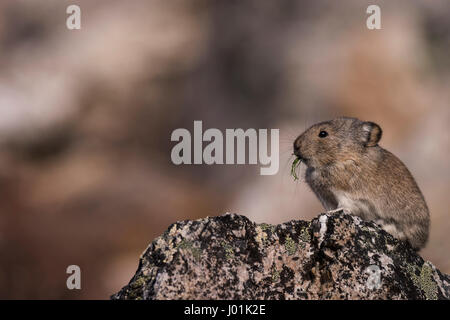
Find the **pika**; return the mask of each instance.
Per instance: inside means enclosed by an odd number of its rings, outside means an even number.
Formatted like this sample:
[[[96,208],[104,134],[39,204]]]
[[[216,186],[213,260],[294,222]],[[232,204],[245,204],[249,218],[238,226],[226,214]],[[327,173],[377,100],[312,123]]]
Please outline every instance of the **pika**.
[[[374,221],[399,240],[408,241],[415,250],[419,250],[424,247],[428,239],[430,219],[428,207],[422,194],[415,180],[405,165],[394,155],[378,145],[382,135],[382,129],[375,122],[366,122],[355,118],[341,117],[333,120],[316,124],[312,126],[294,140],[294,153],[300,161],[306,165],[305,180],[327,211],[332,212],[342,209],[367,221]]]

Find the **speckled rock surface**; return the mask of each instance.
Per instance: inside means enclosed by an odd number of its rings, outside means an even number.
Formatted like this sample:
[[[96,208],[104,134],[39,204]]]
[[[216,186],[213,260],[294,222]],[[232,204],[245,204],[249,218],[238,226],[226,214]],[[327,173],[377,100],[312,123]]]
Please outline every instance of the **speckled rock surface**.
[[[278,225],[257,224],[240,215],[230,214],[198,220],[178,222],[170,226],[164,234],[153,241],[141,257],[138,269],[130,283],[114,295],[111,299],[450,299],[450,276],[443,274],[429,262],[425,262],[408,244],[398,241],[371,222],[365,222],[356,217],[339,212],[331,215],[321,214],[310,222],[302,221],[292,221]]]

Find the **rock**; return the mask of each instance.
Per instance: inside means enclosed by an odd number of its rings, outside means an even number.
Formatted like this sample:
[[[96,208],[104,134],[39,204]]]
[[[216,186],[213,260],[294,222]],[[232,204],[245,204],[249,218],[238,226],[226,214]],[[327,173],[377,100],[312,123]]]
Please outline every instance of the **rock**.
[[[409,245],[394,238],[372,222],[366,222],[357,217],[339,212],[334,214],[322,214],[311,221],[292,221],[277,225],[257,224],[240,215],[230,214],[198,220],[188,220],[172,224],[164,234],[153,241],[141,257],[137,272],[128,284],[110,298],[115,299],[450,299],[450,276],[441,273],[432,263],[424,261]]]

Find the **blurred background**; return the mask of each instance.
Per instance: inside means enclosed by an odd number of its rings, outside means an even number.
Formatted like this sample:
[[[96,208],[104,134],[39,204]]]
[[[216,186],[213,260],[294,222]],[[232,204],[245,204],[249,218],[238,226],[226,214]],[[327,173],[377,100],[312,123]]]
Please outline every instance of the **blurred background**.
[[[363,1],[285,0],[272,1],[146,0],[120,1],[0,0],[0,299],[106,299],[127,283],[137,269],[139,254],[174,221],[237,212],[257,222],[279,223],[293,219],[311,219],[324,210],[302,180],[296,181],[290,176],[292,140],[311,124],[343,115],[376,122],[385,130],[380,144],[401,158],[413,173],[429,205],[432,219],[430,241],[421,254],[444,272],[450,273],[449,165],[450,87],[450,2],[446,0]],[[192,132],[194,120],[203,120],[203,128],[280,128],[280,170],[276,176],[259,176],[259,165],[173,165],[170,158],[172,130],[185,127]],[[66,267],[72,264],[81,266],[82,290],[66,289]],[[81,6],[81,30],[68,30],[66,9],[71,3]],[[371,3],[381,6],[381,30],[368,30],[366,9]]]

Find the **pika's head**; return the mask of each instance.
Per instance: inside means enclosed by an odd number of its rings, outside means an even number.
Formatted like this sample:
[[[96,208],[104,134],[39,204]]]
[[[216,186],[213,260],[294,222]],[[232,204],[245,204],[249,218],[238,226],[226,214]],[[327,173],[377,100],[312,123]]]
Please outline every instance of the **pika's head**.
[[[377,146],[382,134],[381,127],[372,122],[365,122],[354,118],[342,117],[329,121],[316,124],[312,126],[299,136],[294,142],[294,154],[300,159],[309,167],[318,168],[349,160],[357,161],[369,148],[373,148]]]

